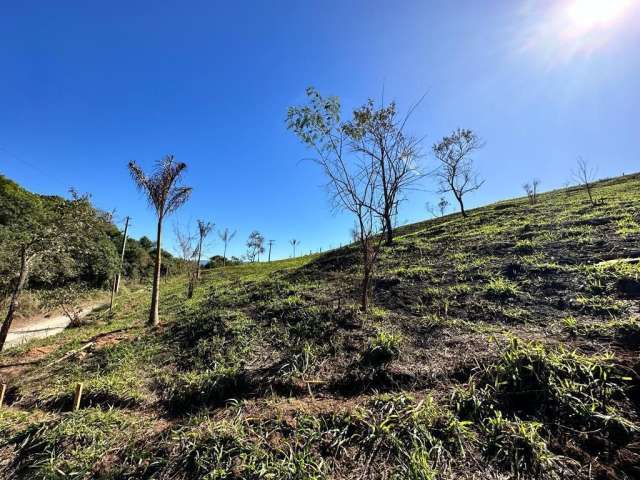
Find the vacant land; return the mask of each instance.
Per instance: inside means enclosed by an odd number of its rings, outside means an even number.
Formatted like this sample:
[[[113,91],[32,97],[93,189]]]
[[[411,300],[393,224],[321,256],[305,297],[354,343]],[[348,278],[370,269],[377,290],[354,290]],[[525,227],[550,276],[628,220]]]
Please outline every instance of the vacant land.
[[[186,279],[172,278],[162,285],[160,329],[145,328],[149,296],[145,289],[121,297],[111,322],[104,313],[93,314],[85,326],[68,330],[57,337],[39,340],[0,355],[0,374],[8,386],[5,409],[0,410],[0,470],[5,478],[265,479],[355,478],[638,478],[640,474],[640,379],[638,303],[640,296],[640,175],[604,181],[594,187],[598,205],[593,208],[584,192],[576,188],[541,195],[536,206],[518,198],[471,211],[468,219],[456,214],[401,228],[394,246],[384,247],[374,283],[371,312],[365,316],[357,310],[359,258],[355,247],[284,261],[210,269],[191,300],[186,300]],[[81,410],[70,412],[75,383],[85,383]]]

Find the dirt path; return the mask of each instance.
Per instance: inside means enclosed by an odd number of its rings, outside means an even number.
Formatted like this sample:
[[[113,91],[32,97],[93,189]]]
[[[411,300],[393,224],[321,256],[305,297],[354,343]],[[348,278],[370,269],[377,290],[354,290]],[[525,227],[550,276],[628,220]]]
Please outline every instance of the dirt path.
[[[9,348],[21,345],[25,342],[37,338],[42,338],[54,335],[63,331],[70,323],[69,319],[63,314],[58,314],[48,317],[37,317],[19,322],[10,330],[5,344],[5,348]],[[105,305],[104,301],[90,303],[82,309],[80,316],[82,318],[101,306]]]

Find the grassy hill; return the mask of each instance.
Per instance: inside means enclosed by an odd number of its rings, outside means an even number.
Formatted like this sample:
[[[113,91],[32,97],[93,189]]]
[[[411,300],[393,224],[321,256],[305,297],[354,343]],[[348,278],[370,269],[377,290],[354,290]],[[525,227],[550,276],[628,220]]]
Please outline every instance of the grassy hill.
[[[186,279],[174,278],[163,284],[161,314],[164,324],[158,331],[144,328],[150,292],[143,290],[123,295],[110,322],[104,313],[95,314],[86,326],[0,354],[0,374],[8,386],[8,408],[0,409],[0,472],[7,478],[264,479],[379,478],[416,479],[453,478],[640,478],[640,379],[638,303],[640,296],[640,175],[603,181],[596,185],[597,207],[592,207],[580,189],[560,190],[541,195],[537,206],[516,198],[471,211],[469,218],[453,215],[400,228],[395,246],[384,248],[376,274],[371,312],[365,316],[357,310],[359,267],[357,251],[349,247],[323,254],[275,262],[208,270],[193,299],[186,300]],[[84,382],[83,408],[70,413],[75,383]]]

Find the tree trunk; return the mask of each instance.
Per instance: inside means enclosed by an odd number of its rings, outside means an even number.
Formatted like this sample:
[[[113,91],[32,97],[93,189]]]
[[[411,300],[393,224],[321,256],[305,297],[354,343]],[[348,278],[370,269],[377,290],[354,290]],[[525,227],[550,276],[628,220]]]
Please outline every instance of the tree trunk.
[[[29,259],[27,258],[26,249],[22,247],[21,251],[20,262],[20,273],[18,281],[13,291],[7,315],[0,329],[0,351],[3,350],[14,316],[18,306],[20,295],[28,277],[29,263]]]
[[[226,258],[227,246],[227,242],[225,241],[223,257],[223,266],[226,266]]]
[[[463,217],[467,218],[467,214],[465,210],[463,201],[461,197],[457,197],[456,195],[456,198],[460,206],[460,209]]]
[[[156,255],[152,291],[151,304],[148,324],[151,326],[158,326],[160,322],[159,315],[159,296],[160,284],[161,262],[161,240],[162,224],[163,218],[159,216],[158,221],[157,230]]]
[[[201,275],[201,270],[200,265],[201,261],[202,241],[202,235],[200,238],[198,250],[197,266],[196,275],[196,279],[199,280]]]
[[[389,246],[393,244],[393,228],[391,216],[389,213],[385,212],[384,218],[385,228],[385,234],[386,240],[385,238],[385,243]]]
[[[362,283],[361,302],[361,311],[365,314],[368,310],[368,295],[370,279],[371,268],[370,267],[370,259],[369,246],[366,241],[362,241],[361,244],[363,251],[363,269],[364,267]]]

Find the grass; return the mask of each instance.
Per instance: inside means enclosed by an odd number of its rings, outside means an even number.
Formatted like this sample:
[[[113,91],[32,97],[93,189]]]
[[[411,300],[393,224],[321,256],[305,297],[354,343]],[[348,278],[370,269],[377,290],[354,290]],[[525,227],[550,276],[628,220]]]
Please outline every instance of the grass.
[[[597,197],[604,202],[593,209],[582,191],[557,191],[541,194],[537,206],[518,198],[470,211],[466,219],[457,214],[398,228],[395,246],[383,248],[371,293],[371,311],[362,314],[358,308],[360,269],[357,251],[351,246],[319,255],[206,270],[193,298],[186,300],[186,278],[171,278],[161,284],[161,328],[152,330],[145,326],[149,287],[122,292],[111,319],[103,311],[92,314],[84,326],[0,354],[1,373],[10,388],[0,419],[0,476],[7,478],[61,478],[211,479],[221,478],[320,479],[553,478],[562,475],[588,479],[589,472],[576,466],[587,457],[593,475],[631,477],[627,460],[638,440],[637,351],[640,335],[633,294],[640,264],[626,259],[635,254],[640,236],[632,224],[640,196],[640,177],[630,176],[596,184]],[[69,411],[75,383],[85,383],[82,411]]]

